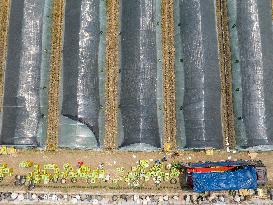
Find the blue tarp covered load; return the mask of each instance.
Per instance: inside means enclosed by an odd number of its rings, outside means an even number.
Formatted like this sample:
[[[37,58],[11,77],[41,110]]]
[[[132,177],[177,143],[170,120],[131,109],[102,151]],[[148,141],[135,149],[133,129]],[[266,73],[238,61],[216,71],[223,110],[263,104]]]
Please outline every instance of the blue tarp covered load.
[[[191,187],[195,192],[215,191],[226,190],[254,189],[256,189],[258,184],[257,175],[257,171],[256,166],[259,166],[259,164],[254,162],[240,161],[227,161],[223,162],[215,162],[195,163],[183,164],[182,166],[186,172],[186,179],[187,185]]]
[[[228,190],[250,189],[256,189],[257,187],[257,182],[256,171],[255,167],[251,166],[246,166],[239,169],[235,170],[220,172],[192,173],[192,176],[193,190],[197,192],[213,191]]]

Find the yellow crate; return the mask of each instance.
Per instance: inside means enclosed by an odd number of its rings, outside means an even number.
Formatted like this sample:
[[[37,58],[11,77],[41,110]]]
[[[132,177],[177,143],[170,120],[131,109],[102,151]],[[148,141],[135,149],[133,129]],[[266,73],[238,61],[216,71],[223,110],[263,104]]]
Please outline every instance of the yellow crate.
[[[2,146],[1,148],[0,146],[0,156],[2,154],[3,155],[7,155],[8,154],[7,151],[7,147],[6,146]]]
[[[0,169],[7,168],[7,164],[5,163],[1,163],[0,165]]]
[[[20,162],[19,167],[26,168],[32,167],[33,166],[33,162],[31,161],[22,161],[24,162]]]
[[[40,180],[38,180],[34,179],[33,182],[34,184],[38,184],[42,181]]]
[[[44,167],[44,169],[55,169],[59,167],[55,164],[45,164]]]
[[[149,161],[147,160],[140,160],[139,163],[141,166],[141,167],[148,168],[149,166]]]
[[[39,175],[35,175],[34,178],[36,180],[41,180],[41,176]]]
[[[83,165],[79,168],[83,171],[86,172],[87,172],[91,170],[91,168],[87,166]]]
[[[35,175],[34,172],[29,172],[28,175],[32,177],[33,176]]]
[[[35,170],[32,172],[36,175],[41,174],[40,170]]]
[[[173,177],[177,177],[181,174],[180,173],[179,171],[172,171],[171,173],[170,171],[170,176]]]
[[[63,163],[63,168],[70,167],[72,165],[69,163],[65,163],[64,165]]]
[[[42,167],[38,164],[35,164],[33,165],[34,169],[38,169],[37,170],[41,168]]]
[[[9,174],[13,174],[14,170],[13,168],[8,168],[9,170]]]
[[[239,194],[245,196],[250,196],[251,194],[249,190],[245,189],[241,189],[240,191],[239,189]]]
[[[214,155],[214,150],[212,149],[206,149],[205,151],[206,155],[210,156]]]
[[[143,174],[147,172],[143,169],[139,169],[141,170],[138,170],[138,173]]]
[[[60,170],[59,169],[55,169],[54,172],[54,174],[60,174]]]
[[[27,175],[26,177],[26,181],[30,181],[34,178],[30,175]]]
[[[5,174],[9,174],[10,173],[10,169],[8,168],[4,168],[3,170],[2,168],[2,173]]]
[[[92,170],[92,172],[96,172],[98,174],[99,173],[99,169],[94,169],[96,170]]]
[[[169,143],[165,143],[164,146],[164,150],[165,152],[169,152],[171,148],[171,144]]]
[[[105,174],[105,170],[104,169],[100,169],[99,172],[99,174]]]
[[[159,172],[159,176],[164,177],[165,176],[165,172]]]
[[[33,162],[31,161],[26,161],[26,167],[32,167],[33,166]]]
[[[42,169],[40,173],[43,175],[47,175],[48,174],[46,170],[43,169],[43,171]]]

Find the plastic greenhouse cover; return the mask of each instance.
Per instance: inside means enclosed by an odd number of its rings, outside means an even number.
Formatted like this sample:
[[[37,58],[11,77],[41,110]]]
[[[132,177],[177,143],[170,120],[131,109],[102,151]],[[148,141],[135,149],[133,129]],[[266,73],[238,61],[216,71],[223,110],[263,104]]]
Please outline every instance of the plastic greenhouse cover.
[[[257,147],[262,149],[273,145],[273,97],[272,93],[273,89],[273,71],[272,67],[273,63],[273,41],[271,4],[271,0],[252,0],[242,1],[232,0],[228,2],[228,6],[230,21],[231,42],[232,54],[233,93],[236,131],[238,145],[242,147]]]
[[[207,0],[178,0],[175,11],[176,23],[180,19],[178,34],[175,38],[175,45],[177,53],[176,58],[176,96],[178,108],[177,113],[178,140],[183,141],[184,137],[181,130],[185,130],[186,143],[182,144],[187,148],[204,148],[208,147],[221,148],[223,143],[221,120],[220,70],[219,66],[216,25],[215,1]]]
[[[73,0],[67,0],[65,6],[65,24],[64,37],[63,60],[62,92],[61,123],[61,130],[59,140],[59,146],[73,148],[95,148],[100,146],[100,104],[101,106],[100,91],[99,60],[101,58],[100,45],[102,42],[101,37],[103,33],[101,30],[101,16],[104,15],[100,10],[103,5],[102,1],[92,0],[81,0],[77,1]]]
[[[51,0],[20,0],[22,1],[11,0],[9,22],[8,45],[7,61],[5,71],[4,94],[3,111],[1,137],[1,144],[29,146],[34,146],[41,145],[44,140],[44,136],[38,136],[42,133],[40,129],[44,129],[41,124],[45,123],[46,110],[47,106],[47,92],[48,64],[48,58],[46,52],[42,51],[49,49],[49,39],[48,31],[50,20],[47,16],[50,12]]]
[[[121,80],[120,103],[121,117],[124,135],[124,138],[121,144],[121,147],[135,146],[144,149],[151,147],[157,148],[161,147],[161,142],[158,119],[157,108],[157,78],[158,74],[157,53],[156,9],[156,0],[144,0],[140,1],[130,0],[122,0],[121,13]]]

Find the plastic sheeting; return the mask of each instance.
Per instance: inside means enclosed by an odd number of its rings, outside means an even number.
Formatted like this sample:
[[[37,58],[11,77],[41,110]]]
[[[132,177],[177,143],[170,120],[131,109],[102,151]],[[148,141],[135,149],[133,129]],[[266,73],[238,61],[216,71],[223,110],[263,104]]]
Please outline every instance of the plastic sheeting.
[[[98,61],[100,37],[100,1],[94,0],[66,0],[65,13],[64,49],[63,54],[63,96],[61,112],[63,116],[68,117],[61,120],[64,124],[71,124],[76,126],[72,135],[65,135],[61,134],[59,142],[59,145],[65,147],[84,147],[89,148],[99,146],[99,119],[100,101],[99,86]],[[82,129],[85,125],[83,132],[78,129]],[[85,129],[88,128],[89,132]]]
[[[257,181],[256,170],[254,166],[245,166],[243,167],[235,170],[223,172],[216,172],[196,173],[198,172],[192,173],[193,190],[196,192],[216,191],[227,190],[253,189],[257,189]]]
[[[130,0],[122,0],[121,25],[121,81],[120,106],[124,137],[121,147],[140,144],[143,148],[148,145],[154,147],[161,147],[161,141],[159,131],[157,111],[157,56],[156,33],[156,24],[155,20],[156,10],[156,0],[144,0],[140,1]]]
[[[238,1],[234,0],[229,2],[229,15],[235,14],[236,19],[231,19],[230,24],[231,40],[233,65],[233,91],[235,111],[236,133],[239,146],[246,147],[250,147],[268,145],[273,145],[273,97],[272,93],[273,89],[273,71],[272,67],[273,63],[273,39],[271,9],[271,0],[254,0]]]
[[[183,111],[186,140],[186,148],[203,148],[208,147],[221,148],[223,144],[221,121],[220,71],[219,64],[218,54],[216,25],[215,2],[210,0],[180,0],[180,21],[181,48],[183,55],[180,61],[183,61],[183,68],[184,74],[179,76],[184,78],[176,78],[176,81],[184,81],[184,89],[179,89],[183,94],[183,104],[178,112]],[[182,123],[179,119],[178,123]],[[176,44],[180,42],[175,42]]]
[[[273,97],[272,93],[273,89],[273,83],[272,79],[273,75],[273,39],[271,15],[271,1],[269,0],[262,1],[254,0],[250,0],[242,2],[237,1],[237,24],[240,54],[240,60],[242,79],[242,104],[243,114],[242,118],[246,128],[247,146],[269,145],[273,145]]]
[[[11,0],[10,10],[9,25],[8,46],[7,61],[5,75],[3,113],[1,139],[1,144],[16,145],[27,145],[34,146],[38,145],[37,138],[39,123],[43,117],[40,110],[40,77],[42,57],[42,45],[43,21],[44,7],[46,0],[20,0]]]

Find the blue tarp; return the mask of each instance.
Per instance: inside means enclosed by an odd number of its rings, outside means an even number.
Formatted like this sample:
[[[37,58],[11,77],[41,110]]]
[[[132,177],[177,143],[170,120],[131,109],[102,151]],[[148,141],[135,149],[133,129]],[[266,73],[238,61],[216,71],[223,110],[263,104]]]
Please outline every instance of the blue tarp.
[[[251,166],[246,166],[235,170],[223,172],[216,172],[198,173],[196,172],[192,173],[193,190],[196,192],[214,191],[227,190],[251,189],[256,189],[257,187],[257,180],[256,171],[255,167]]]

